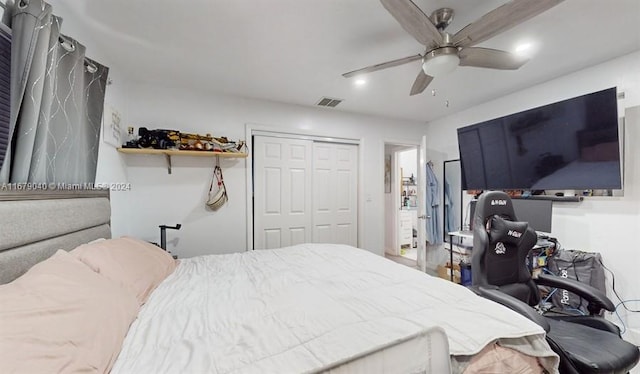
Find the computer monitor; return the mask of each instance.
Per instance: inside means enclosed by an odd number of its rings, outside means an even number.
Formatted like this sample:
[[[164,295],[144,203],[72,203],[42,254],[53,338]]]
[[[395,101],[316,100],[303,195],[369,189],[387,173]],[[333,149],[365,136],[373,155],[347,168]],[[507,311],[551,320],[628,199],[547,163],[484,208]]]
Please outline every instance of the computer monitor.
[[[524,221],[528,222],[530,227],[539,232],[547,233],[551,233],[552,225],[552,208],[553,200],[512,199],[514,210],[518,221]]]

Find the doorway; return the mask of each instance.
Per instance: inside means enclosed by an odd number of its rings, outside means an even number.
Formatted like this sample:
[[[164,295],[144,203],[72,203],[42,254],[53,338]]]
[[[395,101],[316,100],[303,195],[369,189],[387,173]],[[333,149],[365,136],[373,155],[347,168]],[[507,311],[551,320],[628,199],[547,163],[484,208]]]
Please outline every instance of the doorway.
[[[395,261],[418,268],[419,242],[419,203],[419,151],[420,147],[416,145],[385,143],[385,255]]]

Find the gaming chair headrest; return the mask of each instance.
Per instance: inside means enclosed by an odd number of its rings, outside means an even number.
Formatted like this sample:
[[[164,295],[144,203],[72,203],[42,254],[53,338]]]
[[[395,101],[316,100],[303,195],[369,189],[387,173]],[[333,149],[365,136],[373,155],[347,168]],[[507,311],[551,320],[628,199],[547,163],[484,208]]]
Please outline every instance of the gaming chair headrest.
[[[484,228],[488,219],[493,216],[498,215],[512,221],[517,221],[511,199],[505,192],[499,191],[487,191],[482,193],[477,201],[473,219],[473,228]]]
[[[502,242],[508,244],[519,246],[522,241],[525,237],[525,234],[528,228],[528,222],[516,222],[507,220],[497,215],[493,215],[488,222],[489,236],[492,243]]]

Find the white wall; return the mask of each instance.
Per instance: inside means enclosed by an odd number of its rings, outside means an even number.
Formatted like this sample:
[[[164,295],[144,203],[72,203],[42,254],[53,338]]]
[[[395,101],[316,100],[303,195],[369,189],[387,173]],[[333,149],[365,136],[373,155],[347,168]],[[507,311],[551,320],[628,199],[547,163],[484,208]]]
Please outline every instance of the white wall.
[[[424,124],[343,113],[323,108],[318,109],[210,94],[185,89],[130,83],[126,89],[126,125],[176,129],[189,132],[208,133],[237,140],[245,138],[245,124],[258,124],[280,130],[360,139],[360,213],[361,227],[360,246],[380,255],[384,249],[384,221],[383,154],[385,138],[412,140],[420,136],[424,129]],[[113,201],[113,236],[132,235],[148,240],[159,240],[158,225],[182,223],[181,231],[168,231],[168,247],[172,252],[185,257],[201,254],[243,251],[247,249],[247,235],[246,162],[241,159],[220,159],[230,200],[217,213],[205,210],[204,204],[215,158],[173,157],[173,174],[168,176],[165,159],[157,156],[120,154],[110,147],[103,147],[104,154],[99,163],[100,177],[104,180],[131,183],[132,191],[119,193],[127,197]]]
[[[627,121],[626,128],[625,181],[623,197],[588,197],[581,203],[554,203],[553,233],[565,248],[601,252],[605,265],[614,272],[617,291],[623,299],[640,299],[640,285],[637,274],[640,270],[640,192],[640,153],[637,148],[640,143],[640,122]],[[427,132],[428,148],[443,151],[449,159],[458,158],[456,129],[460,127],[606,88],[614,86],[625,93],[625,98],[619,101],[619,115],[624,115],[625,109],[640,105],[640,52],[637,52],[530,88],[429,123]],[[619,308],[625,323],[635,329],[624,336],[634,338],[636,343],[640,343],[640,315],[625,312]],[[629,305],[638,309],[639,303]]]
[[[418,176],[417,155],[417,149],[410,149],[412,150],[403,151],[398,154],[399,158],[399,166],[402,170],[402,174],[404,178],[409,178],[412,174],[417,183]]]

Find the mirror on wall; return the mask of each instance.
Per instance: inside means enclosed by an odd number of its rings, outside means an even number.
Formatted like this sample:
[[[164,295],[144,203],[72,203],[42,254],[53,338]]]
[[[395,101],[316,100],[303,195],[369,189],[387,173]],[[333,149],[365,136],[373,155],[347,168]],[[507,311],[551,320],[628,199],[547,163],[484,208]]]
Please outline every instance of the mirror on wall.
[[[448,233],[461,230],[463,221],[462,196],[461,166],[459,159],[444,161],[443,195],[444,225],[444,240],[448,241],[449,237]]]

